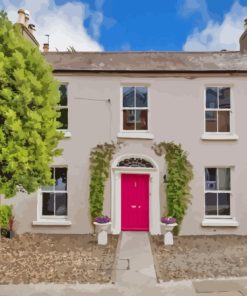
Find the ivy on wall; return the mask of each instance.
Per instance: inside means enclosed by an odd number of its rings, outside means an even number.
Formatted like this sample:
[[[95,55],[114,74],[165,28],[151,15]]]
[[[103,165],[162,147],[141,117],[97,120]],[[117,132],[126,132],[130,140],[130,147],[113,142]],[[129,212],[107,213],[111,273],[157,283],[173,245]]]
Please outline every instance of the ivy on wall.
[[[167,165],[167,174],[165,192],[166,190],[166,200],[167,206],[165,215],[175,217],[177,221],[178,225],[174,230],[175,235],[179,233],[180,226],[189,204],[191,199],[190,190],[189,184],[193,177],[193,168],[191,164],[187,158],[187,153],[181,148],[181,144],[176,144],[173,142],[162,142],[158,144],[154,144],[153,148],[157,155],[164,155]]]
[[[105,185],[106,181],[109,176],[110,168],[110,163],[118,145],[113,143],[109,144],[105,143],[101,145],[98,145],[91,150],[90,157],[90,195],[89,199],[90,205],[90,213],[92,221],[98,216],[103,216],[104,197],[104,193]]]

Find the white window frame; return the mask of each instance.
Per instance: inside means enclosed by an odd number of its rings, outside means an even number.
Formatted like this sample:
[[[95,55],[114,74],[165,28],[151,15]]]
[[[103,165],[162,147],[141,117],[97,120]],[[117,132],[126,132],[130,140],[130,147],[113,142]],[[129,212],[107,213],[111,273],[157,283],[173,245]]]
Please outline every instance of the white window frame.
[[[210,83],[212,84],[208,84],[204,85],[204,114],[203,116],[204,120],[203,127],[204,131],[201,137],[202,140],[238,140],[239,136],[235,134],[234,117],[235,115],[234,108],[234,89],[233,85],[229,84],[216,84]],[[206,111],[229,111],[229,117],[230,131],[228,132],[217,132],[219,131],[213,132],[207,132],[206,129]],[[207,88],[218,88],[216,89],[223,88],[230,88],[230,108],[228,109],[224,108],[216,108],[212,109],[206,108],[206,92]],[[218,128],[218,114],[217,116],[217,130]]]
[[[68,211],[69,205],[68,207],[69,202],[68,185],[68,166],[64,165],[59,165],[61,166],[54,166],[50,167],[53,169],[60,168],[66,168],[67,170],[67,190],[63,190],[59,191],[55,190],[55,183],[53,186],[53,190],[42,190],[42,188],[39,189],[38,194],[38,220],[66,220],[68,217]],[[43,202],[43,193],[52,193],[50,192],[57,193],[67,193],[67,215],[58,215],[60,216],[54,215],[44,215],[42,214]],[[55,203],[55,198],[54,201]]]
[[[204,219],[231,219],[233,218],[232,213],[233,212],[232,207],[232,167],[227,166],[221,167],[223,166],[208,166],[204,168]],[[229,193],[230,195],[230,215],[206,215],[206,193]],[[217,180],[217,184],[219,184],[218,169],[230,169],[230,190],[210,190],[206,189],[206,179],[205,172],[207,168],[215,168],[216,170]],[[217,197],[217,205],[216,203],[217,209],[217,214],[218,212],[218,194]]]
[[[63,132],[65,138],[71,137],[71,133],[67,130],[69,130],[69,90],[68,92],[69,88],[69,83],[67,82],[60,82],[60,86],[63,85],[65,85],[67,89],[67,104],[68,105],[64,106],[59,105],[58,107],[58,110],[66,109],[68,110],[67,113],[68,120],[67,125],[67,129],[58,128],[57,130]]]
[[[206,86],[205,89],[205,93],[204,98],[205,96],[204,105],[204,132],[208,134],[231,134],[232,130],[232,87],[230,86],[225,86],[219,85],[221,86]],[[217,100],[219,105],[219,89],[222,88],[229,88],[230,90],[230,108],[206,108],[206,92],[207,88],[217,88]],[[229,119],[230,131],[228,132],[219,132],[218,129],[218,113],[220,111],[228,111],[229,113]],[[213,132],[207,132],[206,129],[206,112],[208,111],[217,112],[216,114],[217,114],[216,120],[217,122],[217,131]]]
[[[143,83],[132,83],[128,84],[122,84],[120,88],[120,133],[118,133],[118,137],[127,138],[139,138],[152,139],[154,138],[152,134],[150,132],[150,121],[151,123],[150,116],[150,109],[151,111],[150,104],[150,85]],[[146,130],[135,130],[137,129],[129,130],[124,130],[123,125],[123,111],[126,110],[147,110],[147,121],[148,129]],[[136,87],[145,87],[147,90],[147,107],[123,107],[123,88],[126,87],[134,87],[136,90]]]

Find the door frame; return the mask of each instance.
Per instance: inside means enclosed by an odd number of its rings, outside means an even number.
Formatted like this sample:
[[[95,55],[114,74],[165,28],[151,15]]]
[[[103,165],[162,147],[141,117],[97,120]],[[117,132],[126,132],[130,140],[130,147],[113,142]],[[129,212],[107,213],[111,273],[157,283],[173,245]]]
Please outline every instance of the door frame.
[[[111,230],[113,234],[119,234],[121,231],[121,173],[132,174],[149,174],[149,232],[153,235],[161,233],[160,228],[160,209],[159,186],[159,170],[157,165],[154,160],[149,157],[144,155],[134,154],[125,154],[127,155],[122,155],[113,161],[111,171],[111,220],[112,218]],[[153,168],[134,167],[121,167],[117,166],[120,161],[127,158],[131,158],[133,157],[142,158],[152,163]]]

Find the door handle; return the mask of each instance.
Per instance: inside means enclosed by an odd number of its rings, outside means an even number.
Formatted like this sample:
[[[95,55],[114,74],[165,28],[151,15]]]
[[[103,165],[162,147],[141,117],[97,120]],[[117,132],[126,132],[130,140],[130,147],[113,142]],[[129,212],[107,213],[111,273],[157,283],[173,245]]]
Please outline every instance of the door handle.
[[[138,206],[134,205],[131,205],[131,208],[136,208]]]

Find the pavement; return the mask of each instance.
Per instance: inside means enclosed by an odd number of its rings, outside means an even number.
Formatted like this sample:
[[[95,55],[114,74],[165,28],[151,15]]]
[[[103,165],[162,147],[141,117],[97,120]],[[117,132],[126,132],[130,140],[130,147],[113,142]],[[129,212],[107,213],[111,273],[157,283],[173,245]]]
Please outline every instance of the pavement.
[[[247,296],[247,278],[212,280],[178,281],[162,282],[158,283],[154,265],[152,253],[147,232],[123,232],[120,239],[117,251],[117,256],[113,271],[113,283],[105,284],[32,284],[26,285],[22,284],[18,285],[0,285],[0,296],[75,296],[88,295],[115,296],[119,295],[126,296],[142,296],[149,295],[157,296],[161,295],[172,296]]]

